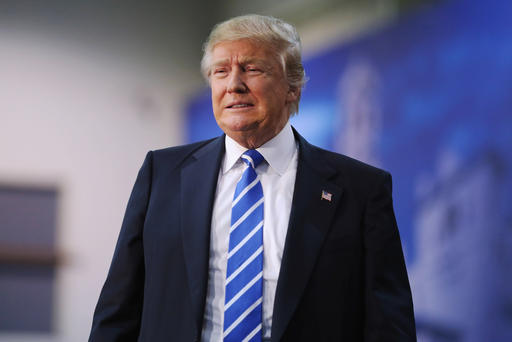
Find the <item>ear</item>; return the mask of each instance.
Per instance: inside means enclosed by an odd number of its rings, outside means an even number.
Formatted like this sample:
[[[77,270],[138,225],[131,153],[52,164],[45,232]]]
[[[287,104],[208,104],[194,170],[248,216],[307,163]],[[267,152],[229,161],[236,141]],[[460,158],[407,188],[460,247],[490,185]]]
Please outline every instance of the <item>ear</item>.
[[[286,98],[287,103],[289,103],[294,102],[298,100],[300,96],[300,88],[294,87],[289,87],[288,92]]]

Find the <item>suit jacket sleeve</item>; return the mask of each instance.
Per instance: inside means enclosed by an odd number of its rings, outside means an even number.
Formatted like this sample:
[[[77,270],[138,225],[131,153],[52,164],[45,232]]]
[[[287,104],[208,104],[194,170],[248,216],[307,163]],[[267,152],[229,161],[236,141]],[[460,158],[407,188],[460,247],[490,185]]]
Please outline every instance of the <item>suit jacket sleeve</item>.
[[[392,185],[391,176],[383,171],[367,202],[364,219],[365,239],[365,277],[366,281],[365,296],[365,341],[390,341],[394,342],[405,341],[416,341],[415,326],[411,294],[398,230],[394,214],[392,202]]]
[[[152,153],[149,151],[139,172],[129,200],[109,272],[96,307],[89,341],[99,342],[104,341],[136,341],[139,333],[143,299],[144,275],[145,277],[142,235],[146,211],[150,195],[152,167]]]

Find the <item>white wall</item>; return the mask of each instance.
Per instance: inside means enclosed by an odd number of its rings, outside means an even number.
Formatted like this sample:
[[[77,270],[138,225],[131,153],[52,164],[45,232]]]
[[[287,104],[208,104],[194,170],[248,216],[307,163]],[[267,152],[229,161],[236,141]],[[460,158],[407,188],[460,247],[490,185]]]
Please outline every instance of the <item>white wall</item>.
[[[0,335],[0,341],[84,341],[88,335],[94,307],[111,259],[126,203],[138,170],[147,151],[181,143],[182,139],[181,105],[183,96],[175,86],[181,82],[166,75],[164,71],[152,70],[150,65],[137,64],[105,51],[96,51],[92,48],[31,33],[1,31],[0,37],[0,183],[46,185],[55,186],[59,189],[58,250],[64,254],[64,264],[59,267],[57,279],[55,313],[55,336]]]

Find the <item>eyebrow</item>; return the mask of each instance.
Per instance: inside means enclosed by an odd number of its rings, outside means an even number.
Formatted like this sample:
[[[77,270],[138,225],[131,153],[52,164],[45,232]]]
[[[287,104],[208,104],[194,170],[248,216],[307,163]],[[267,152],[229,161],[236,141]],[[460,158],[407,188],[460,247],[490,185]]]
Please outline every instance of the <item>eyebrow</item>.
[[[241,57],[239,60],[239,64],[243,65],[252,64],[258,64],[263,66],[267,66],[268,64],[263,59],[251,57]],[[230,60],[226,58],[227,59],[223,59],[219,60],[213,62],[211,66],[212,68],[220,66],[227,64],[229,64]],[[264,68],[267,69],[271,69],[268,67]]]
[[[251,57],[241,57],[240,59],[240,63],[243,64],[262,64],[266,65],[265,61],[262,59]]]
[[[229,61],[229,59],[221,59],[223,60],[219,60],[212,62],[211,67],[212,68],[222,65],[227,64]]]

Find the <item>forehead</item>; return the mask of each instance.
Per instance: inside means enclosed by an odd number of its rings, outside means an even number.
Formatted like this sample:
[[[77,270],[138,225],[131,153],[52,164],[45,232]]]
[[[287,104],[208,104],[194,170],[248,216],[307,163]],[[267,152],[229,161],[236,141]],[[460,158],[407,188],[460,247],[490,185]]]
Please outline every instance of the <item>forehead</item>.
[[[245,39],[243,40],[220,42],[213,47],[211,56],[213,65],[228,63],[252,63],[250,62],[263,63],[269,65],[280,64],[276,52],[271,48],[265,44],[250,40]]]

